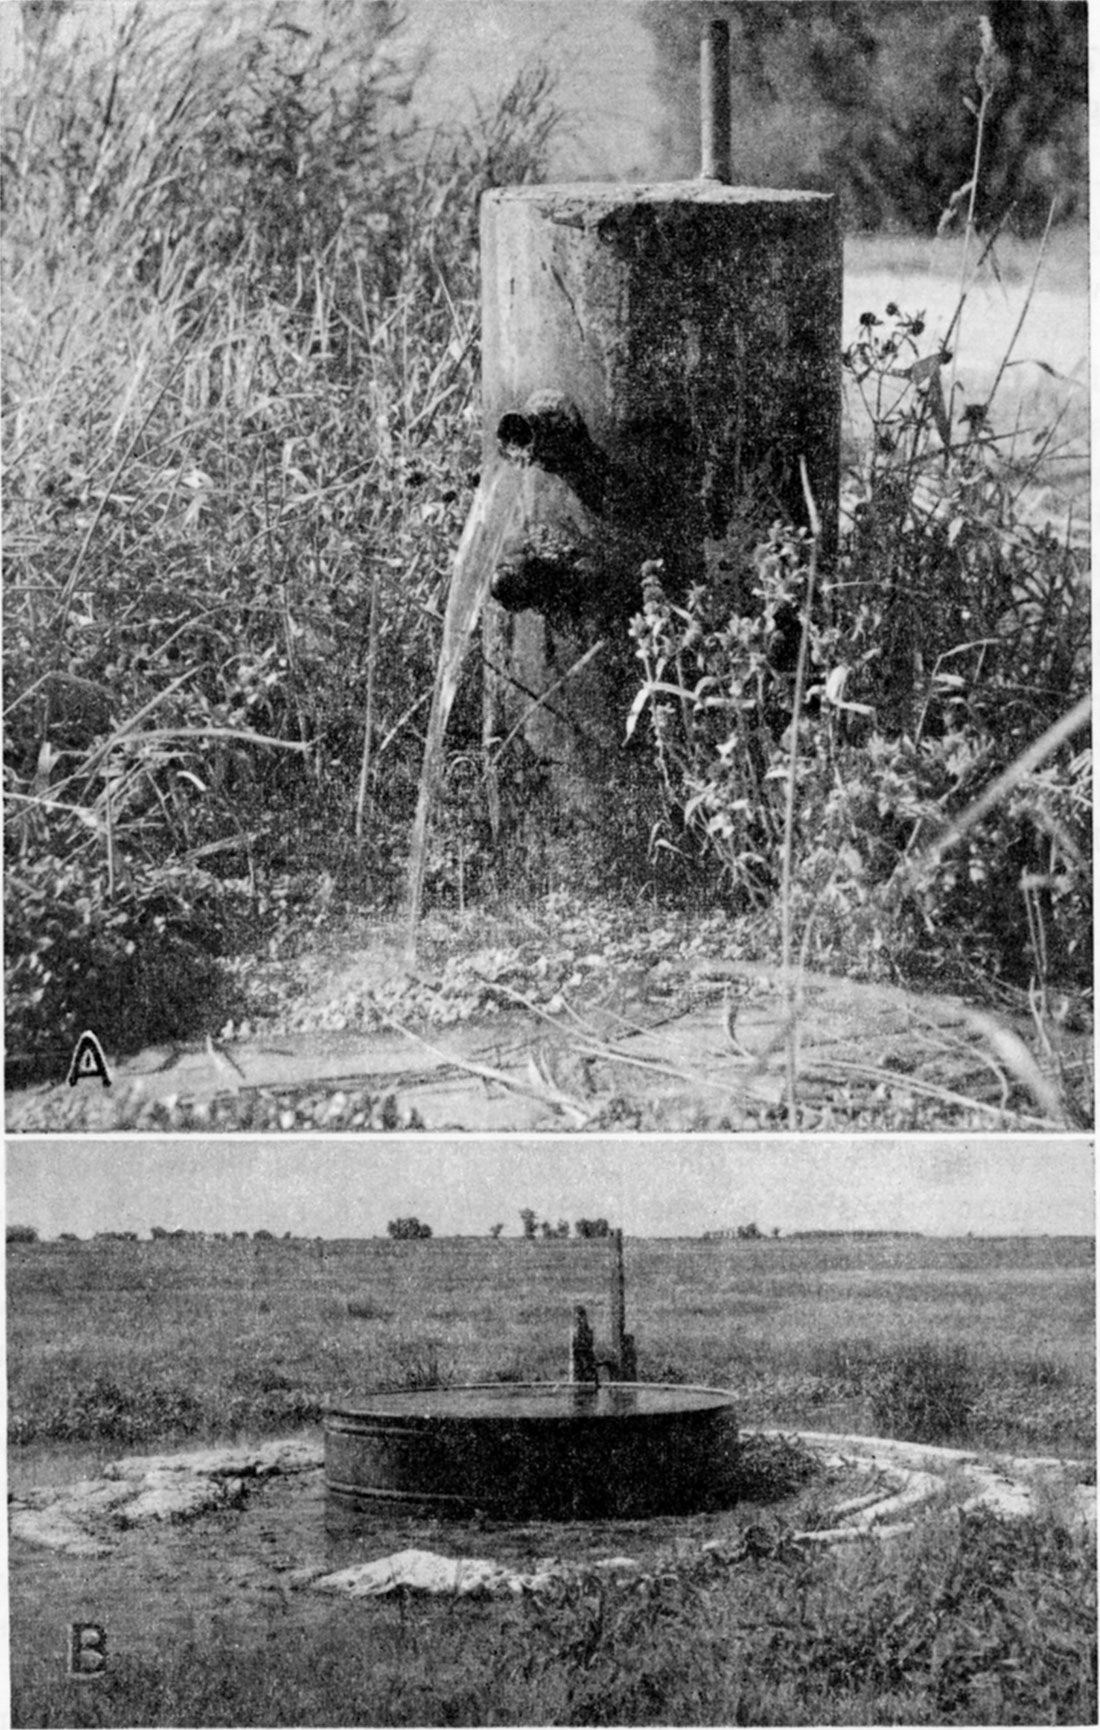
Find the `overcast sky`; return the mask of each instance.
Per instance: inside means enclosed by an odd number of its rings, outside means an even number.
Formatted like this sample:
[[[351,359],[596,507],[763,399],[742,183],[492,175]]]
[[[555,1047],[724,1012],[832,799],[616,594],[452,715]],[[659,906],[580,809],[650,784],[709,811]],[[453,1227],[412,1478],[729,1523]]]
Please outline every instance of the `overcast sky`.
[[[690,1236],[755,1220],[762,1230],[902,1228],[932,1234],[1091,1234],[1095,1227],[1093,1151],[1082,1139],[975,1138],[801,1142],[573,1138],[440,1140],[425,1138],[193,1141],[9,1138],[6,1163],[8,1221],[34,1225],[43,1237],[115,1229],[148,1234],[151,1226],[207,1230],[265,1229],[334,1238],[381,1235],[392,1217],[415,1214],[439,1235],[484,1233],[499,1220],[508,1236],[520,1231],[519,1210],[529,1206],[543,1219],[603,1216],[632,1236]]]

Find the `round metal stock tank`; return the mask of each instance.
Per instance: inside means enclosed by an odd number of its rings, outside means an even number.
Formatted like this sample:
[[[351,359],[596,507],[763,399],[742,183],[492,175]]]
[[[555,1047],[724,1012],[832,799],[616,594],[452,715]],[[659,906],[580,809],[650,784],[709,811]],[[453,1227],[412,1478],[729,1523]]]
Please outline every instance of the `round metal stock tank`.
[[[684,1513],[727,1504],[732,1498],[738,1438],[731,1394],[717,1389],[638,1383],[601,1385],[534,1383],[459,1387],[367,1395],[356,1403],[330,1408],[325,1420],[326,1523],[331,1531],[344,1531],[390,1507],[463,1517],[477,1510],[496,1517],[556,1519],[639,1518],[661,1513]]]

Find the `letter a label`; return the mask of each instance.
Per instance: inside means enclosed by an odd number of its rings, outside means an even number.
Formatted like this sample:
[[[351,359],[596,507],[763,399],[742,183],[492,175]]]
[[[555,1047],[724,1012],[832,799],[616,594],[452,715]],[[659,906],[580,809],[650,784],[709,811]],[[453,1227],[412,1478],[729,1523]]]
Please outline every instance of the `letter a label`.
[[[68,1074],[69,1085],[74,1086],[80,1081],[98,1075],[105,1087],[111,1087],[111,1079],[102,1048],[96,1034],[86,1030],[80,1037],[74,1051]]]

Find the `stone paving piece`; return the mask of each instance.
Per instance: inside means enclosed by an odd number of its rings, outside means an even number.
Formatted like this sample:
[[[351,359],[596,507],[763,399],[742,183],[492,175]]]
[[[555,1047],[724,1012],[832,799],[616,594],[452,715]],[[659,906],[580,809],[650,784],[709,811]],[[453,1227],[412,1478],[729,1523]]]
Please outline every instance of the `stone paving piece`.
[[[518,1574],[486,1559],[448,1557],[432,1552],[410,1549],[322,1576],[312,1583],[314,1590],[355,1598],[385,1595],[404,1589],[429,1595],[464,1596],[493,1596],[537,1589],[550,1583],[552,1574]]]
[[[201,1451],[128,1457],[105,1464],[103,1476],[109,1479],[142,1479],[154,1474],[186,1474],[214,1478],[246,1478],[311,1469],[323,1463],[323,1448],[321,1444],[292,1439],[273,1441],[254,1448],[213,1448]]]
[[[66,1513],[60,1504],[45,1508],[39,1508],[12,1504],[9,1528],[11,1538],[20,1539],[36,1547],[54,1550],[75,1557],[102,1557],[112,1553],[113,1547],[110,1543],[94,1538]]]
[[[11,1534],[35,1545],[77,1556],[107,1555],[113,1549],[103,1525],[126,1529],[149,1522],[192,1520],[215,1508],[234,1505],[246,1494],[249,1481],[321,1468],[324,1445],[292,1439],[271,1442],[256,1448],[216,1448],[183,1453],[129,1457],[105,1464],[101,1478],[81,1480],[59,1490],[55,1487],[30,1490],[13,1499],[11,1507]]]

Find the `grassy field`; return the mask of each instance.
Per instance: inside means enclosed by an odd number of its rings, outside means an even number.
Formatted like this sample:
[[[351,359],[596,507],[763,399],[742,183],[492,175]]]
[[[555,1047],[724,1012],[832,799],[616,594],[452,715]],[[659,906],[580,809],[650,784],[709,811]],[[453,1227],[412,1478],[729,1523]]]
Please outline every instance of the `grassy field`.
[[[671,1563],[640,1584],[583,1573],[551,1596],[505,1602],[400,1598],[348,1603],[272,1589],[270,1566],[319,1552],[321,1503],[274,1489],[240,1511],[130,1537],[126,1558],[87,1564],[18,1549],[12,1564],[12,1722],[29,1724],[1080,1723],[1095,1721],[1095,1546],[1054,1507],[1027,1521],[1006,1522],[986,1512],[931,1516],[903,1543],[775,1552],[735,1567],[671,1537]],[[367,1386],[561,1375],[572,1304],[583,1300],[606,1338],[608,1253],[600,1243],[439,1238],[425,1243],[261,1241],[73,1242],[8,1247],[9,1457],[12,1486],[68,1482],[121,1452],[197,1438],[256,1437],[318,1419],[323,1395]],[[820,1239],[752,1241],[637,1241],[626,1245],[627,1301],[643,1378],[714,1382],[738,1390],[745,1422],[919,1432],[934,1413],[922,1390],[948,1394],[956,1441],[1087,1454],[1094,1434],[1093,1245],[1085,1240]],[[115,1652],[103,1683],[75,1685],[62,1675],[55,1634],[67,1614],[109,1621]],[[490,1553],[509,1531],[428,1526],[385,1534],[385,1545]],[[616,1554],[655,1540],[646,1525],[603,1535]],[[557,1554],[563,1531],[534,1528],[516,1538]],[[783,1504],[742,1515],[782,1530]]]
[[[598,1242],[461,1239],[408,1243],[372,1240],[324,1244],[262,1240],[56,1243],[8,1247],[9,1439],[16,1444],[56,1442],[121,1446],[268,1434],[319,1418],[324,1394],[373,1386],[555,1378],[565,1373],[572,1306],[584,1302],[606,1331],[608,1253]],[[1025,1449],[1090,1449],[1094,1422],[1093,1245],[1084,1239],[824,1239],[751,1241],[638,1241],[626,1246],[628,1304],[642,1379],[712,1384],[735,1389],[748,1423],[875,1429],[891,1419],[885,1389],[900,1351],[965,1357],[956,1428],[944,1441]]]

